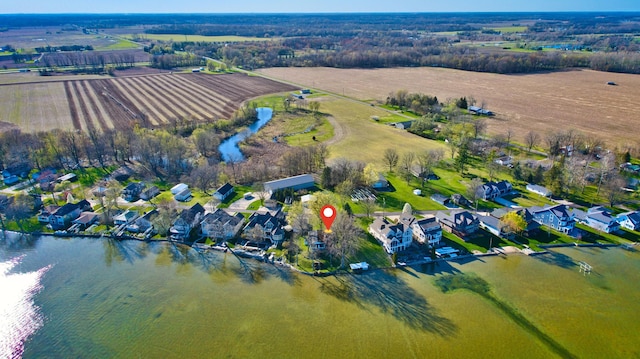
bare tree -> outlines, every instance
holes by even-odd
[[[216,185],[218,180],[218,170],[217,165],[210,165],[205,161],[199,165],[199,166],[192,170],[188,178],[188,180],[194,187],[199,189],[206,194],[208,194],[208,191],[211,187]]]
[[[392,148],[387,148],[384,153],[383,156],[383,160],[385,164],[389,166],[389,171],[392,172],[394,167],[398,164],[399,158],[399,156],[396,150]]]
[[[332,233],[326,237],[327,239],[329,251],[340,258],[340,268],[344,268],[346,263],[346,257],[354,253],[358,246],[359,239],[363,234],[361,229],[354,222],[353,218],[343,213],[338,213],[335,221],[332,226]]]
[[[599,194],[602,185],[604,181],[608,179],[608,177],[612,175],[616,169],[615,160],[615,155],[612,153],[608,153],[604,155],[600,161],[600,166],[598,169],[598,183],[597,190],[596,194]]]
[[[412,168],[416,157],[414,152],[407,152],[402,156],[401,165],[401,171],[407,183],[408,184],[409,184],[412,176]]]
[[[617,173],[612,174],[605,184],[603,190],[604,188],[604,194],[610,206],[613,206],[620,203],[624,197],[625,193],[623,188],[625,185],[625,179]]]
[[[537,132],[531,131],[529,131],[525,136],[525,142],[528,148],[528,152],[531,152],[532,148],[538,144],[540,140],[540,136]]]
[[[484,184],[482,180],[478,177],[474,178],[468,183],[467,188],[466,194],[468,198],[471,202],[476,204],[476,211],[478,207],[478,200],[482,198],[481,193],[481,188]]]
[[[472,122],[473,126],[474,135],[474,139],[476,139],[480,136],[485,132],[487,127],[487,123],[485,119],[481,118],[480,118],[478,119],[477,119]]]
[[[375,200],[371,198],[365,198],[367,199],[360,200],[359,203],[362,208],[365,212],[365,214],[367,218],[371,217],[371,215],[375,210],[377,206]]]

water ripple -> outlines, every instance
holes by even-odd
[[[21,262],[24,256],[19,256],[8,261],[0,263],[0,309],[0,358],[21,358],[24,351],[24,345],[27,339],[38,329],[43,325],[43,317],[39,309],[34,303],[33,298],[42,288],[40,282],[42,277],[51,266],[44,267],[36,271],[23,273],[15,273],[11,270]]]

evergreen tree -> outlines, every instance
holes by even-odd
[[[459,170],[461,174],[463,174],[470,159],[470,155],[467,142],[465,140],[461,145],[459,149],[458,154],[455,160],[455,167]]]

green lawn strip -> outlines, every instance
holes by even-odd
[[[619,236],[614,234],[602,232],[580,223],[575,226],[588,234],[580,239],[586,242],[600,243],[605,242],[613,244],[617,244],[626,243],[626,240],[624,240]],[[629,237],[624,239],[631,240],[627,238],[631,237],[632,239],[630,232],[627,236],[627,232],[623,232],[625,236]]]
[[[298,121],[298,125],[304,125],[305,127],[296,131],[296,129],[286,133],[297,133],[294,135],[284,137],[285,141],[292,146],[308,146],[317,143],[326,141],[330,139],[334,136],[334,130],[333,128],[326,118],[312,119],[307,118],[303,121]],[[311,131],[304,132],[308,130]]]
[[[262,205],[260,200],[258,199],[252,202],[251,202],[247,208],[249,210],[258,210],[260,207]]]

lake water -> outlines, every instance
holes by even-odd
[[[221,143],[218,149],[224,162],[232,161],[236,162],[244,160],[245,158],[239,148],[238,144],[255,133],[267,123],[271,120],[273,112],[272,108],[261,108],[256,108],[258,120],[243,131],[232,136]]]
[[[588,358],[640,358],[640,253],[618,249],[564,248],[545,256],[531,257],[516,255],[478,259],[464,263],[391,271],[372,271],[364,274],[325,278],[309,277],[250,260],[241,263],[234,255],[215,252],[202,255],[192,249],[168,244],[81,238],[71,239],[43,238],[15,240],[0,244],[0,314],[0,357],[20,357],[24,340],[24,358],[159,358],[401,358],[450,357],[535,358],[558,357],[557,352],[538,335],[542,332],[573,357]],[[466,289],[443,293],[434,283],[436,278],[473,273],[488,283],[496,303]],[[505,312],[510,307],[536,329],[524,327]],[[592,274],[580,274],[577,263],[584,260],[593,266]]]

